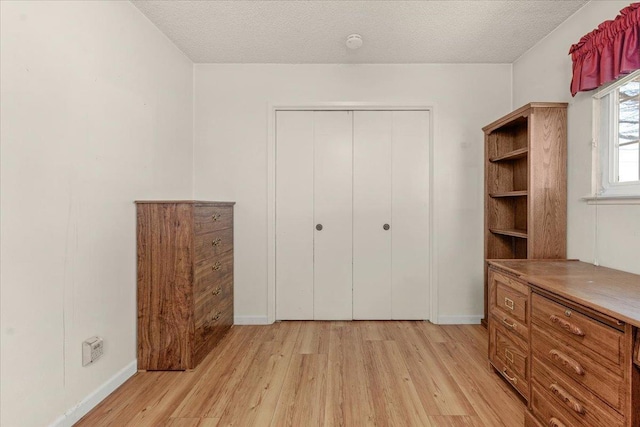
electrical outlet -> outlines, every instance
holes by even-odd
[[[102,338],[96,336],[90,338],[83,342],[82,364],[85,366],[92,364],[102,356],[104,351],[104,344]]]

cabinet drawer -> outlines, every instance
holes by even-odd
[[[531,409],[534,415],[543,425],[551,427],[584,427],[584,425],[578,423],[573,417],[569,416],[555,405],[550,402],[547,395],[541,392],[534,382],[530,404],[531,404]]]
[[[547,366],[534,355],[532,366],[533,387],[537,387],[541,394],[545,395],[547,400],[552,403],[555,409],[570,418],[572,417],[579,421],[579,425],[596,427],[597,426],[607,427],[622,426],[625,419],[617,413],[606,404],[554,368]]]
[[[194,294],[196,298],[202,293],[210,292],[218,283],[225,283],[233,279],[233,249],[224,253],[196,263],[195,268],[195,275]]]
[[[489,285],[489,312],[501,323],[518,334],[524,339],[528,340],[529,298],[529,290],[527,286],[516,280],[496,271],[490,269],[488,277]]]
[[[233,301],[231,297],[227,297],[221,299],[216,307],[209,312],[204,314],[195,324],[195,352],[197,353],[200,347],[205,345],[206,341],[215,336],[221,336],[233,323]]]
[[[202,292],[195,297],[194,306],[194,319],[195,323],[202,323],[201,320],[207,317],[211,313],[215,311],[222,303],[224,299],[229,298],[232,291],[232,280],[231,278],[226,282],[220,282],[209,288],[207,292]]]
[[[611,362],[615,367],[622,367],[623,361],[623,333],[615,329],[561,304],[537,294],[533,292],[532,299],[532,321],[545,330],[551,330],[563,337],[563,341],[580,351],[585,347],[597,355],[597,359],[603,358]]]
[[[207,233],[232,227],[233,221],[233,212],[232,207],[206,206],[194,206],[194,231],[196,235]]]
[[[532,345],[533,355],[549,367],[558,370],[602,399],[617,410],[622,411],[624,403],[624,379],[621,372],[617,373],[598,363],[573,348],[562,343],[553,337],[544,333],[537,325],[532,325]]]
[[[526,342],[525,342],[498,324],[493,319],[489,322],[490,336],[490,360],[493,365],[525,398],[528,398],[528,385],[529,381],[528,364],[528,350]]]
[[[523,323],[526,323],[528,311],[528,290],[522,287],[523,285],[516,281],[504,275],[492,270],[489,275],[489,280],[495,287],[495,291],[492,296],[491,305]]]
[[[221,254],[231,250],[233,246],[233,228],[228,228],[219,231],[200,234],[195,236],[195,259],[196,263]]]

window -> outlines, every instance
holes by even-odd
[[[594,107],[596,152],[597,157],[595,174],[596,192],[598,197],[640,196],[640,70],[616,82],[594,96]]]

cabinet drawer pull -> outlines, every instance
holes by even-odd
[[[213,295],[215,296],[220,294],[222,290],[221,287],[219,287],[213,291],[212,294]]]
[[[554,417],[553,417],[549,419],[549,427],[566,427],[565,424],[564,424],[556,418]]]
[[[517,323],[509,323],[507,319],[505,318],[502,319],[503,324],[504,324],[510,328],[515,330],[517,326]]]
[[[506,349],[505,350],[505,357],[509,363],[510,362],[512,365],[514,362],[514,356],[512,352],[510,350]]]
[[[212,267],[213,272],[214,271],[216,271],[220,270],[221,266],[222,266],[221,262],[217,261]]]
[[[221,238],[218,238],[213,241],[212,242],[212,246],[216,247],[220,244],[222,240]]]
[[[221,312],[217,312],[215,316],[213,317],[212,321],[216,321],[220,318],[221,314]]]
[[[575,325],[570,322],[555,315],[551,315],[549,318],[552,324],[556,324],[568,332],[578,336],[584,337],[585,333],[576,325]]]
[[[569,369],[575,373],[575,374],[583,377],[585,373],[583,367],[579,363],[568,356],[553,348],[549,353],[551,359],[555,362],[560,362],[564,367]]]
[[[516,383],[517,385],[517,377],[510,377],[507,373],[507,367],[504,367],[502,371],[502,373],[505,377],[506,378],[515,385]]]
[[[504,304],[508,309],[513,311],[514,309],[514,301],[507,297],[505,297],[504,300]]]
[[[553,382],[549,388],[552,393],[557,396],[575,412],[580,415],[584,415],[585,411],[581,403],[576,400],[573,396],[557,384]]]
[[[221,214],[213,214],[212,217],[212,219],[214,222],[219,220],[221,216]]]

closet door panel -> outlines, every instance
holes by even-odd
[[[355,111],[354,121],[353,202],[353,319],[390,319],[392,315],[391,310],[391,235],[395,225],[391,223],[391,191],[392,113],[387,111]],[[384,230],[384,224],[390,224],[390,230]]]
[[[314,320],[352,320],[352,112],[346,111],[315,112],[314,169],[314,223],[322,225],[322,230],[314,230]]]
[[[313,320],[313,243],[314,217],[313,213],[314,113],[309,111],[278,111],[276,117],[276,284],[276,320]]]
[[[392,184],[392,299],[392,319],[429,319],[429,293],[429,151],[430,123],[428,111],[397,111],[393,113]]]

